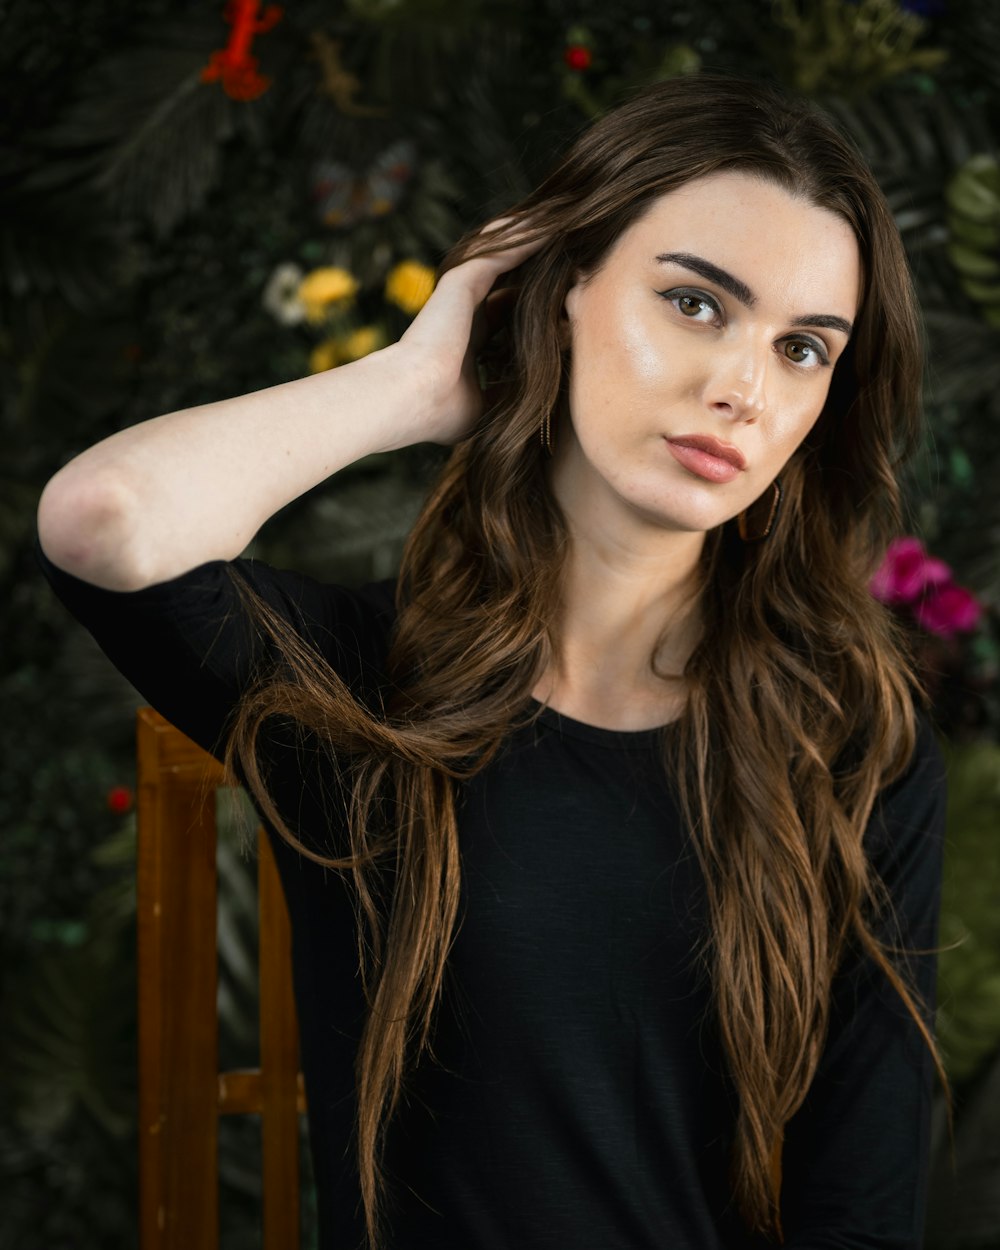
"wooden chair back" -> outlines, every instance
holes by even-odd
[[[149,706],[137,711],[137,852],[140,1250],[217,1250],[219,1239],[218,1180],[218,1117],[231,1114],[259,1114],[262,1122],[262,1250],[288,1250],[299,1245],[299,1116],[305,1112],[304,1086],[299,1068],[297,1023],[291,981],[290,928],[280,880],[265,831],[258,827],[260,1069],[219,1072],[218,1058],[216,913],[217,909],[215,789],[224,783],[222,765]]]

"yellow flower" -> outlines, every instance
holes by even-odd
[[[341,363],[340,351],[341,343],[338,338],[329,338],[316,345],[310,354],[309,361],[310,373],[316,373],[327,370]]]
[[[385,335],[380,326],[370,325],[359,328],[344,338],[340,340],[340,346],[344,360],[357,360],[379,349],[385,345]]]
[[[347,270],[337,267],[321,267],[310,272],[301,282],[298,289],[298,296],[305,306],[308,319],[314,323],[322,320],[330,304],[351,299],[358,290],[358,282]]]
[[[395,266],[388,276],[385,289],[385,298],[400,307],[404,312],[414,315],[424,306],[434,289],[434,269],[419,262],[410,260],[401,262]]]

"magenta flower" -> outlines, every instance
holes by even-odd
[[[981,604],[968,590],[953,583],[932,587],[927,595],[912,605],[913,614],[918,624],[928,632],[947,638],[957,633],[973,630],[979,622],[983,609]]]
[[[951,569],[944,562],[929,555],[920,540],[914,537],[904,537],[891,541],[884,558],[869,585],[872,594],[885,604],[911,604],[920,599],[932,588],[946,585],[951,582]]]
[[[894,540],[889,546],[882,562],[868,586],[874,597],[887,605],[906,606],[918,625],[927,632],[946,638],[952,637],[955,633],[973,630],[977,626],[984,608],[973,594],[953,581],[950,567],[944,562],[929,555],[920,540],[911,535]]]

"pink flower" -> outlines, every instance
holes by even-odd
[[[913,603],[933,588],[950,584],[952,571],[944,562],[928,555],[922,542],[914,537],[902,537],[890,543],[882,563],[868,585],[874,597],[887,604]]]
[[[894,540],[889,546],[882,563],[868,586],[873,596],[888,605],[906,605],[918,625],[927,632],[946,638],[975,629],[983,612],[983,606],[970,591],[954,583],[949,565],[929,555],[920,540],[911,535]]]
[[[932,587],[923,599],[913,605],[913,614],[919,625],[928,632],[947,638],[958,632],[965,632],[974,629],[978,623],[983,611],[982,605],[970,591],[953,583]]]

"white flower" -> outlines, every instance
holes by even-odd
[[[262,298],[262,303],[265,309],[284,325],[294,325],[304,320],[306,315],[306,306],[297,294],[304,275],[303,270],[294,262],[284,262],[276,267],[267,283]]]

